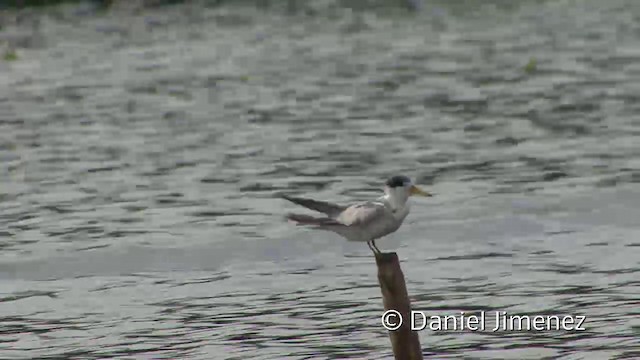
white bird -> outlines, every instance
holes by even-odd
[[[285,217],[299,225],[309,225],[316,229],[332,231],[351,241],[366,242],[376,256],[382,252],[375,245],[375,240],[394,232],[400,227],[410,210],[408,199],[411,195],[430,196],[433,195],[419,188],[406,176],[398,175],[390,178],[385,182],[384,191],[385,195],[375,200],[343,206],[338,204],[310,199],[283,195],[283,198],[297,204],[326,215],[325,217],[316,217],[300,214],[289,214]]]

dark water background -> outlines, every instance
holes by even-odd
[[[298,229],[282,221],[282,214],[296,208],[276,197],[282,191],[344,202],[378,197],[381,180],[396,173],[408,174],[437,197],[417,200],[403,228],[379,246],[399,253],[414,308],[435,316],[498,310],[516,314],[566,314],[587,316],[585,332],[420,332],[424,353],[438,359],[638,359],[640,353],[640,1],[469,1],[420,1],[419,12],[397,3],[324,1],[273,7],[244,1],[207,7],[197,3],[132,12],[121,8],[96,13],[89,5],[73,5],[42,11],[4,14],[0,35],[4,48],[15,47],[18,59],[0,63],[0,359],[381,359],[391,357],[389,339],[379,320],[383,308],[373,259],[366,245],[346,243],[335,235]]]

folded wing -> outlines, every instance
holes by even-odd
[[[298,197],[293,197],[285,195],[282,195],[283,198],[294,203],[305,207],[312,210],[326,214],[329,218],[335,218],[339,216],[347,207],[333,203]]]
[[[337,219],[339,222],[348,226],[361,227],[365,228],[385,217],[385,208],[383,204],[371,202],[366,202],[359,204],[355,204],[347,208],[341,213]]]

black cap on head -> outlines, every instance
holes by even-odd
[[[401,175],[397,175],[390,178],[386,181],[385,185],[391,188],[400,187],[398,186],[403,186],[408,183],[411,183],[411,179],[406,176]]]

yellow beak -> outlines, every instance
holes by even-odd
[[[434,196],[430,193],[425,191],[414,185],[411,186],[410,193],[412,195],[418,195],[428,197]]]

